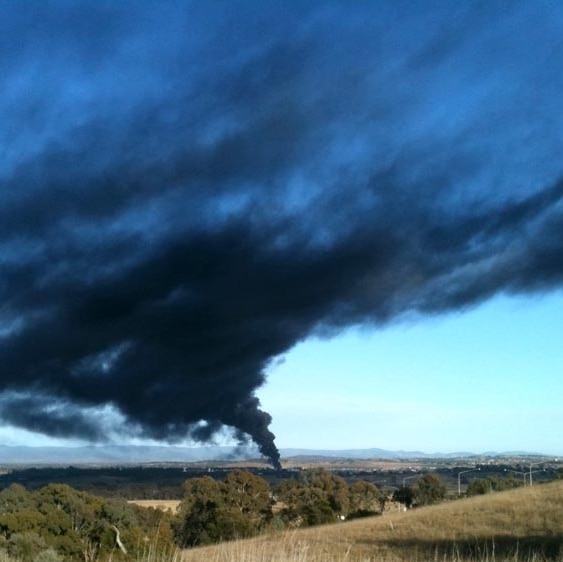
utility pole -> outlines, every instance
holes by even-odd
[[[458,496],[462,495],[461,494],[461,483],[460,476],[465,473],[476,471],[480,471],[482,469],[480,468],[472,468],[474,469],[470,469],[459,472],[457,476],[458,484]]]

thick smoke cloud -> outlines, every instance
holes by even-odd
[[[241,441],[249,436],[274,463],[279,462],[269,419],[255,395],[270,362],[310,335],[331,335],[353,324],[382,325],[405,315],[440,313],[472,306],[499,293],[527,293],[560,289],[563,282],[563,116],[558,103],[563,80],[562,9],[546,3],[468,6],[444,2],[429,12],[427,3],[389,2],[370,7],[345,3],[157,3],[68,2],[62,1],[4,5],[0,26],[1,55],[0,140],[0,415],[3,422],[52,435],[101,441],[114,434],[170,441],[208,440],[227,425]]]

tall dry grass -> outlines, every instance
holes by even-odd
[[[563,481],[534,487],[497,493],[415,510],[405,513],[389,513],[384,516],[314,528],[270,534],[253,539],[188,550],[183,553],[184,562],[346,562],[463,561],[495,562],[524,560],[530,562],[549,560],[563,562]]]

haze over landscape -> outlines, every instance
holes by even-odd
[[[60,2],[4,3],[0,25],[2,89],[0,100],[0,443],[9,445],[156,444],[253,444],[277,467],[280,447],[319,449],[387,448],[435,452],[525,451],[561,455],[563,360],[560,339],[563,311],[563,118],[560,103],[563,80],[563,4],[539,1],[531,3],[387,2],[349,4],[345,2]]]

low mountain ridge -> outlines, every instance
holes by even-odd
[[[113,445],[70,447],[33,447],[0,445],[0,465],[36,464],[41,465],[62,464],[66,465],[79,464],[136,464],[160,462],[178,462],[229,461],[257,459],[260,455],[255,447],[218,446],[190,447]],[[512,456],[549,456],[530,452],[512,452],[502,453],[490,452],[478,454],[470,452],[440,453],[426,453],[419,451],[392,451],[378,448],[338,450],[286,448],[279,451],[283,459],[296,458],[337,458],[358,460],[377,459],[399,460],[404,459],[435,459]]]

